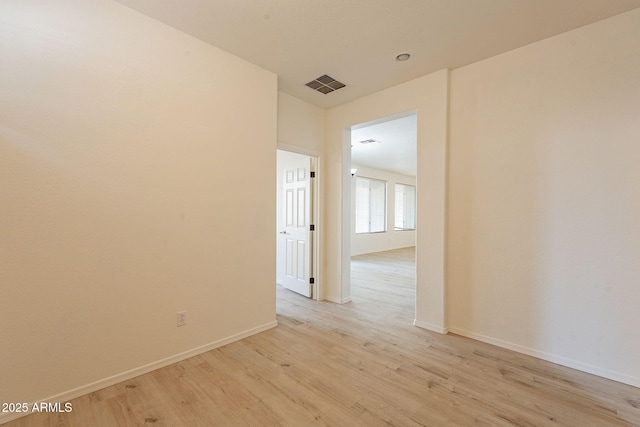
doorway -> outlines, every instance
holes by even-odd
[[[360,286],[357,277],[377,272],[388,277],[378,283],[377,290],[392,296],[401,288],[412,300],[411,306],[415,308],[415,262],[417,215],[416,211],[417,203],[416,179],[417,171],[417,112],[407,112],[351,127],[351,213],[350,217],[351,243],[352,300],[357,294],[355,287]],[[407,280],[411,282],[410,290],[405,289]],[[400,260],[397,254],[403,254]]]
[[[318,204],[316,174],[318,159],[312,156],[283,150],[277,150],[277,211],[276,215],[277,227],[277,235],[276,284],[311,299],[319,299],[319,283],[317,275],[318,239],[316,230],[318,215]]]

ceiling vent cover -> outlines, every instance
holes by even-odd
[[[338,81],[327,75],[323,75],[311,81],[306,84],[308,87],[324,94],[327,94],[342,88],[346,85]]]

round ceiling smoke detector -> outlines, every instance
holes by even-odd
[[[409,60],[411,58],[411,54],[407,53],[402,53],[398,55],[395,57],[396,61],[400,61],[401,62]]]

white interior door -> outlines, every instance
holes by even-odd
[[[283,198],[284,206],[283,225],[281,223],[280,238],[284,240],[283,276],[282,283],[284,287],[308,297],[312,297],[312,285],[310,281],[310,270],[312,251],[311,233],[310,229],[311,217],[312,188],[311,183],[312,161],[309,157],[288,164],[284,172],[283,181]]]

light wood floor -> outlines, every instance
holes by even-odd
[[[263,425],[310,426],[472,426],[640,426],[640,389],[614,382],[454,335],[444,336],[413,327],[414,285],[413,248],[356,257],[352,260],[352,303],[343,305],[311,301],[283,289],[278,289],[278,327],[232,344],[74,400],[72,413],[61,415],[34,414],[6,426],[259,426]]]

